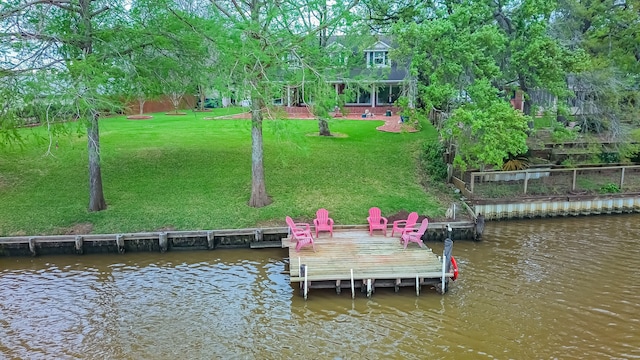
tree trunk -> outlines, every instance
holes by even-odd
[[[200,85],[198,85],[198,87],[200,98],[199,110],[202,111],[206,110],[205,109],[205,105],[206,95],[204,90],[204,86]]]
[[[105,210],[107,207],[104,197],[102,183],[100,163],[99,126],[98,118],[99,114],[93,107],[89,109],[88,113],[90,117],[87,131],[89,170],[89,211],[93,212],[98,211]],[[84,33],[82,37],[83,41],[81,48],[82,48],[84,56],[89,56],[92,52],[93,33],[92,32],[92,23],[91,0],[79,0],[80,12]],[[82,78],[81,84],[85,85],[90,82]]]
[[[270,204],[271,200],[267,194],[264,174],[263,151],[263,144],[262,125],[263,115],[262,117],[263,100],[257,96],[253,96],[252,99],[252,158],[252,183],[251,196],[248,205],[251,207],[259,208]]]
[[[329,131],[329,126],[327,120],[323,118],[319,118],[318,120],[319,130],[319,135],[322,136],[331,136],[330,129]]]
[[[138,98],[139,106],[139,115],[143,115],[144,111],[144,105],[146,101],[144,97],[140,97]]]
[[[89,205],[89,210],[90,212],[105,210],[107,206],[104,198],[103,191],[101,174],[100,159],[99,131],[98,118],[98,113],[92,111],[87,135],[88,141],[89,169],[89,190],[90,194]]]
[[[175,93],[171,93],[169,96],[171,102],[174,109],[174,113],[177,114],[178,114],[178,112],[181,100],[183,95],[181,94]]]

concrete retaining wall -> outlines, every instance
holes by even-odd
[[[605,198],[596,197],[590,198],[573,198],[569,197],[561,198],[528,201],[519,203],[513,202],[501,202],[497,199],[493,203],[477,204],[472,205],[475,215],[482,214],[488,220],[516,218],[548,217],[555,216],[608,214],[640,212],[640,196],[633,196],[631,197]]]

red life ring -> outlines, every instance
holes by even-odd
[[[456,260],[455,259],[452,255],[451,257],[451,264],[453,271],[453,275],[452,280],[454,281],[458,278],[459,272],[459,271]]]

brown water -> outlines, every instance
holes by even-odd
[[[640,215],[626,215],[487,223],[484,242],[456,241],[453,252],[462,274],[445,296],[426,290],[418,298],[409,287],[396,294],[390,289],[378,289],[371,300],[360,294],[352,301],[349,290],[337,296],[332,290],[314,290],[306,303],[288,282],[283,250],[233,250],[82,256],[54,256],[34,258],[4,258],[0,260],[0,359],[282,359],[295,358],[312,359],[639,359],[640,351]],[[443,243],[428,243],[439,253]]]

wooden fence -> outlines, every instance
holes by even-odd
[[[585,167],[568,169],[564,168],[560,169],[548,167],[544,168],[534,168],[517,171],[485,171],[469,172],[464,175],[464,179],[455,178],[454,184],[463,191],[465,196],[475,198],[502,198],[517,195],[544,195],[548,196],[570,194],[605,194],[635,192],[640,192],[640,165],[621,166]]]

